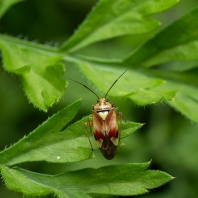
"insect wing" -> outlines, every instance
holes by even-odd
[[[92,123],[93,123],[94,136],[96,140],[98,147],[101,148],[103,140],[105,137],[105,131],[106,131],[105,127],[105,123],[103,119],[95,112],[93,112],[93,119]]]
[[[98,113],[94,112],[93,113],[93,123],[94,135],[97,143],[103,155],[106,159],[111,159],[115,156],[116,150],[118,143],[119,139],[118,138],[118,128],[117,119],[115,111],[115,109],[111,109],[108,114],[105,120],[102,119]]]
[[[119,136],[118,131],[117,117],[116,113],[115,108],[114,108],[110,110],[108,115],[105,121],[106,130],[108,135],[108,136],[111,140],[115,146],[118,146],[119,139],[118,134]]]

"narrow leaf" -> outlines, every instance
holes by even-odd
[[[127,57],[124,61],[125,64],[129,64],[133,66],[137,66],[150,67],[162,63],[178,60],[198,60],[198,25],[197,21],[198,15],[198,7],[197,7],[169,26],[159,33],[152,39],[150,40],[141,47],[127,56]],[[182,64],[179,66],[182,67]]]
[[[130,164],[116,165],[108,166],[97,169],[93,169],[89,168],[66,173],[58,175],[45,175],[32,172],[24,170],[25,169],[15,168],[11,169],[7,167],[2,167],[1,173],[3,177],[8,188],[22,193],[29,196],[38,195],[46,195],[52,192],[56,193],[60,198],[67,197],[76,197],[80,196],[87,197],[92,197],[87,194],[104,194],[120,196],[130,196],[143,194],[148,192],[148,190],[158,187],[172,180],[174,178],[169,175],[165,173],[160,171],[156,171],[146,170],[149,164],[150,163],[143,163],[141,164]]]
[[[33,104],[39,108],[45,111],[56,102],[60,99],[64,92],[67,85],[66,81],[62,79],[64,72],[64,65],[60,63],[62,57],[56,54],[51,51],[46,47],[36,44],[29,42],[16,39],[6,36],[0,35],[0,47],[2,51],[3,57],[3,63],[4,67],[8,72],[12,72],[20,75],[22,84],[26,95]]]
[[[150,0],[146,1],[126,0],[100,0],[93,10],[75,33],[66,43],[62,45],[61,50],[73,52],[78,50],[92,43],[106,39],[129,34],[133,35],[142,34],[152,31],[157,28],[160,24],[159,22],[153,19],[146,17],[153,14],[158,13],[170,8],[178,2],[177,0],[168,0],[170,1],[162,0]]]

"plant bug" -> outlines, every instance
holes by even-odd
[[[95,94],[98,99],[96,105],[93,105],[91,121],[85,123],[85,127],[87,132],[87,136],[89,140],[92,151],[93,153],[93,148],[90,140],[88,131],[87,127],[88,127],[92,126],[93,128],[94,136],[98,146],[101,151],[101,152],[105,158],[109,160],[113,159],[116,153],[116,149],[118,145],[120,139],[121,129],[121,120],[120,123],[120,128],[118,131],[118,125],[117,118],[120,117],[122,118],[122,114],[121,112],[115,113],[118,109],[114,107],[114,105],[108,101],[107,96],[109,92],[122,75],[130,68],[127,68],[114,82],[110,87],[106,93],[104,98],[99,98],[99,96],[93,91],[85,85],[79,82],[69,78],[71,80],[83,86],[94,94]]]

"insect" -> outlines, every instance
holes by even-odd
[[[94,136],[98,146],[101,151],[101,152],[105,158],[109,160],[113,159],[116,153],[116,149],[118,145],[120,138],[121,128],[119,132],[118,127],[117,117],[121,117],[122,119],[122,114],[121,112],[115,113],[118,109],[114,107],[114,105],[108,101],[107,96],[109,92],[122,75],[130,68],[127,68],[114,82],[110,87],[106,93],[104,98],[100,98],[97,94],[85,85],[79,82],[69,78],[71,80],[83,86],[94,94],[98,98],[97,103],[96,105],[93,105],[92,113],[92,117],[89,122],[85,123],[85,127],[87,131],[87,136],[89,140],[92,151],[93,153],[93,148],[88,134],[89,134],[87,127],[92,126],[93,128]],[[120,128],[121,126],[121,119],[120,121]]]

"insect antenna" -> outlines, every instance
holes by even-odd
[[[120,78],[123,74],[124,76],[124,74],[129,68],[129,67],[117,78],[108,90],[105,96],[106,99],[109,92],[116,83]]]
[[[67,78],[70,80],[79,84],[83,86],[90,91],[99,99],[100,99],[98,95],[88,87],[85,85],[81,83],[70,78]]]

